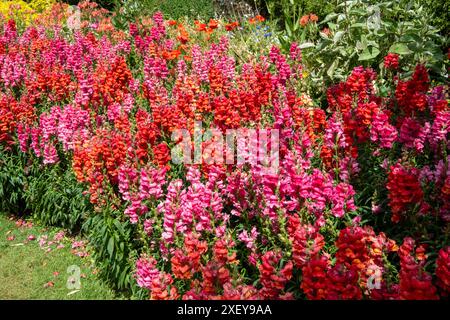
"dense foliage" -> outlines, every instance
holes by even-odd
[[[367,40],[365,49],[352,47],[354,33],[336,35],[350,26],[350,17],[360,17],[357,8],[335,24],[330,46],[327,35],[309,39],[319,46],[346,50],[329,55],[316,51],[316,68],[308,49],[320,50],[298,42],[280,43],[261,15],[244,22],[213,20],[166,20],[160,12],[115,26],[116,15],[89,2],[80,2],[81,20],[77,27],[67,23],[74,11],[59,3],[31,17],[30,24],[21,24],[10,17],[0,20],[0,211],[31,214],[44,222],[83,230],[94,249],[98,266],[117,288],[131,291],[135,296],[164,299],[437,299],[447,297],[450,291],[450,154],[450,113],[447,93],[448,56],[421,52],[416,42],[401,38],[419,32],[414,25],[384,27],[404,30],[399,36],[393,30],[390,38],[377,36],[357,25],[356,35]],[[257,134],[231,144],[244,152],[243,160],[219,161],[229,145],[219,144],[220,136],[233,128],[248,135],[252,128]],[[182,163],[176,160],[179,147],[201,146],[203,153]],[[278,149],[265,164],[249,156],[252,147],[265,155],[265,147]],[[278,138],[265,144],[261,133],[278,133]],[[425,30],[421,41],[434,41],[434,32]],[[327,65],[352,60],[336,72]],[[313,78],[325,73],[329,76],[326,86]],[[366,49],[377,64],[360,59]],[[383,40],[376,55],[373,37]],[[317,19],[310,15],[302,27]],[[242,39],[257,39],[251,46]],[[422,44],[434,51],[434,43]],[[200,140],[184,139],[200,135]]]

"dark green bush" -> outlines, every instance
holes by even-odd
[[[92,213],[83,224],[83,230],[94,249],[94,258],[97,266],[101,272],[101,275],[110,281],[111,286],[125,293],[131,294],[138,298],[144,291],[138,286],[132,277],[135,259],[139,254],[143,244],[138,241],[136,226],[131,224],[126,216],[123,215],[123,211],[108,208],[96,213]]]
[[[418,2],[424,5],[429,14],[429,20],[430,18],[429,24],[439,29],[442,35],[450,35],[450,2],[445,0],[418,0]]]
[[[24,214],[26,210],[26,203],[23,197],[23,190],[25,182],[25,156],[21,153],[14,152],[14,150],[8,151],[4,150],[0,144],[0,212],[5,213]]]
[[[288,6],[292,7],[296,7],[298,12],[296,13],[300,16],[313,13],[317,15],[320,20],[324,19],[328,14],[334,11],[336,4],[336,0],[332,1],[322,0],[291,0],[287,1],[273,0],[256,0],[258,7],[262,10],[266,11],[270,14],[272,19],[279,19],[283,22],[288,17],[284,16],[284,7]]]
[[[161,11],[166,19],[178,19],[185,16],[196,19],[198,18],[205,19],[212,18],[214,15],[214,7],[211,0],[198,0],[194,1],[174,0],[120,0],[122,6],[116,6],[116,14],[125,16],[125,18],[132,18],[143,15],[150,15],[157,11]]]
[[[79,231],[82,222],[92,209],[88,199],[82,195],[83,190],[82,186],[78,183],[72,171],[64,169],[60,164],[49,166],[38,165],[36,160],[27,177],[27,181],[24,189],[23,196],[27,204],[28,209],[32,212],[33,217],[44,224],[49,225],[62,227],[73,232]]]

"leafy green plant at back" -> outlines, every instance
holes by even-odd
[[[377,71],[385,55],[390,52],[400,54],[404,66],[417,63],[423,63],[430,69],[432,78],[443,80],[446,76],[446,70],[444,64],[444,58],[441,48],[447,40],[439,34],[438,29],[430,25],[425,9],[413,1],[400,0],[380,2],[361,0],[352,0],[348,1],[340,1],[336,8],[336,12],[329,14],[323,21],[319,21],[318,40],[307,40],[301,44],[305,48],[304,56],[310,78],[318,92],[310,93],[316,96],[323,93],[320,88],[344,79],[355,66],[373,67]],[[325,33],[323,28],[327,28]]]
[[[279,34],[279,40],[282,47],[286,50],[288,50],[292,41],[304,42],[306,38],[311,39],[317,35],[315,21],[323,18],[334,10],[336,3],[328,1],[292,0],[260,0],[258,3],[261,8],[267,10],[272,20],[276,21],[282,30]],[[304,19],[309,17],[313,19],[312,24],[311,22]]]
[[[255,0],[257,6],[269,13],[272,19],[280,20],[282,22],[288,20],[294,20],[290,14],[294,13],[298,17],[304,15],[313,13],[319,17],[319,19],[323,19],[325,16],[334,11],[336,5],[336,1],[316,0]]]
[[[115,16],[113,20],[116,26],[123,28],[127,26],[129,21],[133,21],[137,18],[151,15],[157,11],[161,11],[166,19],[178,19],[183,17],[187,17],[195,19],[208,19],[214,17],[214,8],[212,0],[198,0],[194,1],[174,0],[115,0],[116,4],[115,9]]]

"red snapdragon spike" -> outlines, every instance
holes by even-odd
[[[282,268],[278,267],[281,258],[281,254],[272,251],[268,251],[263,255],[261,259],[261,263],[259,267],[260,276],[260,280],[263,287],[259,293],[264,297],[270,299],[279,298],[283,291],[287,282],[291,279],[292,275],[293,265],[292,261],[287,262]]]
[[[423,299],[427,300],[438,299],[437,291],[436,287],[432,284],[431,277],[428,273],[423,270],[424,263],[424,259],[416,260],[413,254],[415,246],[415,241],[411,238],[405,238],[403,243],[400,247],[399,251],[401,271],[400,272],[400,299],[413,300],[421,300]]]
[[[405,82],[399,81],[396,88],[395,95],[397,102],[403,113],[407,116],[425,111],[428,105],[426,95],[430,85],[430,80],[426,68],[422,65],[417,65],[414,73],[411,79]]]
[[[384,66],[385,68],[394,70],[398,69],[399,65],[399,55],[394,53],[389,53],[384,59]]]
[[[442,292],[442,295],[446,297],[450,294],[450,246],[448,246],[443,248],[439,251],[439,255],[436,261],[436,275],[438,279],[438,285]]]
[[[421,204],[424,195],[418,179],[418,172],[414,169],[408,169],[404,167],[399,163],[394,166],[392,166],[390,170],[386,187],[389,192],[388,196],[389,200],[389,205],[393,214],[391,219],[394,223],[398,223],[405,215],[407,211],[411,210],[414,205]]]

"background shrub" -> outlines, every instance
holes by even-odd
[[[335,9],[336,1],[316,0],[280,0],[257,0],[258,7],[263,10],[270,14],[272,19],[279,19],[284,22],[289,17],[284,15],[286,7],[292,7],[297,9],[297,14],[301,15],[313,13],[317,15],[320,20],[324,18]]]
[[[450,35],[450,14],[449,1],[443,0],[419,0],[419,3],[422,3],[429,14],[428,17],[430,24],[434,26],[439,29],[442,35]]]

